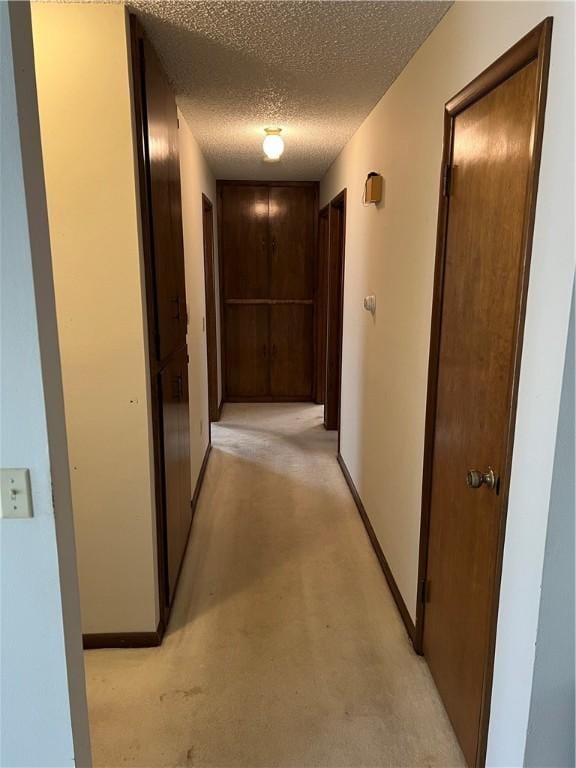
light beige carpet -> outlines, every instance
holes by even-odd
[[[213,427],[213,448],[194,524],[169,631],[161,649],[88,651],[86,663],[94,760],[96,766],[211,766],[221,768],[306,767],[463,766],[463,759],[424,660],[415,655],[335,458],[336,437],[322,428],[322,409],[314,405],[285,405],[226,405],[222,422]]]

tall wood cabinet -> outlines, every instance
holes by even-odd
[[[289,183],[279,184],[220,182],[218,191],[220,220],[221,283],[223,315],[224,392],[228,401],[270,401],[312,400],[314,395],[314,353],[316,234],[318,191],[316,183]]]
[[[192,518],[191,497],[191,472],[189,438],[187,322],[178,143],[178,125],[175,99],[155,52],[136,19],[131,16],[131,35],[134,99],[137,133],[140,196],[144,253],[150,372],[154,437],[159,587],[162,620],[166,622],[188,538]]]

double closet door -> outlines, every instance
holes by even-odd
[[[312,400],[314,392],[315,253],[316,249],[317,187],[314,183],[274,185],[222,182],[219,188],[221,247],[225,396],[228,401],[285,401]]]
[[[178,142],[178,123],[175,99],[155,52],[135,18],[131,16],[132,56],[134,79],[135,111],[138,125],[141,208],[144,248],[150,377],[151,382],[157,503],[159,574],[162,615],[165,620],[173,598],[192,520],[190,442],[188,383],[187,320]]]

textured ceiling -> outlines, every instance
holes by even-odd
[[[375,105],[450,6],[450,2],[412,2],[304,0],[225,0],[201,2],[190,0],[128,0],[128,8],[137,13],[158,52],[176,92],[178,104],[217,178],[276,179],[320,179],[351,135]],[[262,156],[263,129],[268,126],[280,126],[287,146],[279,164],[264,163]]]

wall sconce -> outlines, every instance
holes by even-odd
[[[373,293],[364,298],[364,308],[374,316],[376,309],[376,297]]]
[[[370,172],[365,182],[364,195],[363,201],[364,205],[375,204],[380,203],[382,199],[383,183],[383,177],[379,174],[375,172]]]

